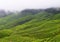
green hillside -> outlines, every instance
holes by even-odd
[[[16,16],[16,14],[12,14],[2,18],[0,18],[0,42],[60,42],[60,13],[56,13],[55,15],[55,13],[41,12],[40,13],[32,14],[30,13],[25,15],[21,14],[17,14]]]

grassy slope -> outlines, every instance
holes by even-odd
[[[18,25],[14,27],[9,29],[5,29],[0,31],[1,34],[0,35],[5,37],[2,37],[0,40],[1,42],[60,42],[60,18],[59,18],[60,17],[60,14],[51,15],[50,13],[48,17],[48,13],[40,13],[33,16],[30,16],[30,15],[28,16],[29,18],[26,17],[26,18],[24,17],[23,21],[25,19],[28,19],[32,17],[33,17],[32,20],[29,20],[28,22],[25,22],[24,24]],[[30,17],[29,16],[30,16]],[[21,19],[22,19],[22,18]],[[20,21],[21,21],[21,20]]]
[[[1,18],[0,19],[0,29],[4,29],[13,27],[24,23],[32,19],[32,17],[31,15],[26,16],[22,17],[19,16],[21,15],[17,15],[13,14],[14,15],[8,15],[7,17]],[[30,16],[31,18],[29,18]]]

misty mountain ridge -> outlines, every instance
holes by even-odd
[[[18,12],[13,12],[9,11],[7,12],[3,10],[0,10],[0,17],[3,17],[9,14],[13,14],[17,13],[25,15],[29,13],[34,15],[35,14],[40,13],[38,12],[43,12],[54,13],[60,13],[60,8],[49,8],[45,9],[27,9],[23,10],[20,12],[16,11]]]

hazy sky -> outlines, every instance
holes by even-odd
[[[28,8],[36,8],[37,9],[42,8],[55,7],[60,7],[60,0],[0,0],[0,9],[9,10],[20,10]]]

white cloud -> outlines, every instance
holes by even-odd
[[[0,0],[0,9],[11,10],[21,10],[27,8],[42,8],[55,7],[60,7],[60,0]]]

